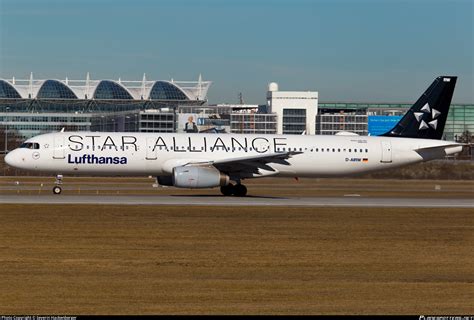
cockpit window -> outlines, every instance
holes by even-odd
[[[20,144],[20,148],[34,149],[38,149],[40,148],[39,143],[36,143],[26,142],[21,145]]]

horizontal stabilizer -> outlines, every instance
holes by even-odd
[[[423,147],[416,149],[415,150],[415,151],[430,150],[434,150],[441,149],[443,150],[448,148],[459,147],[467,146],[469,144],[454,143],[452,144],[448,144],[439,146]]]
[[[414,150],[423,158],[424,161],[443,158],[448,155],[452,155],[458,153],[462,151],[465,144],[453,143],[454,144],[438,145],[440,146],[423,147]]]

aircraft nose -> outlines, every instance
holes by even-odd
[[[10,152],[5,156],[4,160],[6,164],[12,167],[15,167],[15,162],[16,164],[15,157],[16,159],[15,152],[16,154],[15,150],[14,150]]]

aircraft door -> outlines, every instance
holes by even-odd
[[[391,142],[389,141],[381,141],[381,162],[384,163],[391,163],[392,161],[392,151]]]
[[[64,136],[58,136],[54,137],[54,144],[53,155],[53,159],[64,159],[65,157],[65,149],[66,149]]]
[[[146,160],[156,160],[157,158],[157,150],[155,147],[155,143],[156,139],[154,138],[147,138],[146,141]]]

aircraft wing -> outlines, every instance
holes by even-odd
[[[303,153],[301,152],[292,151],[290,152],[264,154],[242,157],[224,159],[212,161],[195,161],[184,164],[188,166],[197,165],[212,165],[220,171],[234,177],[247,177],[253,174],[259,175],[259,170],[272,171],[276,171],[268,164],[272,163],[276,163],[284,165],[289,165],[288,159],[295,155]]]

